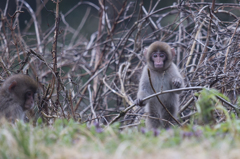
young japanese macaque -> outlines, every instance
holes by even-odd
[[[146,111],[149,115],[146,121],[146,125],[148,129],[155,129],[159,127],[163,127],[166,128],[170,126],[170,124],[163,120],[167,120],[171,122],[174,121],[173,119],[161,104],[156,97],[150,99],[143,102],[142,99],[146,97],[155,93],[152,88],[149,79],[148,70],[149,68],[152,83],[153,87],[157,93],[162,91],[180,88],[184,87],[183,79],[177,67],[173,62],[173,59],[175,55],[175,50],[166,43],[157,41],[151,44],[145,52],[144,54],[147,62],[147,65],[143,69],[142,74],[140,80],[139,87],[137,95],[136,105],[142,106],[146,105]],[[163,94],[158,96],[160,100],[166,107],[171,114],[176,119],[179,106],[179,92],[174,92],[170,93]]]
[[[4,118],[8,120],[9,121],[14,123],[16,119],[25,121],[24,120],[25,116],[25,111],[31,109],[34,105],[34,95],[36,92],[38,87],[37,82],[34,81],[30,76],[22,74],[17,74],[11,76],[4,81],[1,88],[0,89],[0,118]]]

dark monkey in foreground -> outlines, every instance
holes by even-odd
[[[11,76],[3,82],[3,83],[0,89],[0,118],[5,118],[9,121],[13,122],[17,119],[22,120],[24,120],[25,115],[25,111],[31,109],[34,105],[34,94],[36,93],[38,85],[37,84],[32,78],[27,75],[21,74],[17,74]]]
[[[155,93],[153,90],[149,80],[148,70],[149,70],[153,87],[157,93],[158,92],[168,90],[175,89],[184,87],[184,83],[181,75],[177,67],[173,62],[173,57],[175,56],[175,52],[174,48],[172,48],[166,43],[157,41],[157,42],[152,43],[144,54],[147,62],[147,64],[143,69],[142,74],[140,80],[136,103],[137,105],[142,106],[146,105],[146,112],[148,112],[150,117],[147,118],[146,125],[149,129],[153,128],[157,128],[161,126],[166,128],[170,125],[162,120],[163,119],[170,121],[173,121],[172,117],[169,114],[160,103],[156,96],[144,102],[141,100],[144,98]],[[160,100],[166,107],[175,119],[178,111],[179,103],[179,92],[174,92],[172,93],[168,93],[158,96]],[[151,118],[152,117],[160,119],[156,119]]]

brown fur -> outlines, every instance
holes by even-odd
[[[182,76],[180,74],[176,65],[172,62],[175,52],[170,47],[167,43],[159,42],[155,42],[149,46],[148,50],[145,55],[147,60],[147,64],[144,68],[140,80],[139,87],[137,97],[140,100],[154,93],[150,84],[148,74],[148,69],[150,70],[152,83],[154,88],[157,92],[179,88],[184,87]],[[158,97],[154,97],[141,104],[146,105],[146,112],[148,112],[150,116],[161,119],[173,121],[171,117],[159,102],[157,98]],[[176,118],[179,105],[179,92],[170,93],[159,95],[159,98],[175,118]],[[154,68],[153,60],[151,60],[151,54],[155,51],[163,51],[167,54],[167,58],[164,64],[164,68],[158,69]],[[161,120],[154,119],[148,118],[146,124],[148,128],[158,128],[167,124]],[[169,125],[165,126],[166,127]]]
[[[37,88],[37,83],[30,77],[26,75],[20,74],[16,74],[18,75],[13,75],[8,78],[2,85],[1,89],[0,90],[0,118],[5,118],[9,121],[13,122],[17,119],[22,120],[24,120],[25,115],[25,111],[31,108],[33,104],[32,101],[27,101],[26,93],[30,91],[32,95],[36,92]],[[33,99],[33,98],[34,97],[30,98]]]

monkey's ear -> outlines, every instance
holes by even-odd
[[[176,54],[175,49],[173,48],[171,48],[171,51],[173,58]]]
[[[13,81],[8,88],[10,92],[11,91],[15,88],[15,87],[17,84],[17,82],[15,81]]]

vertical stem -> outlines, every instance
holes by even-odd
[[[207,53],[207,47],[209,42],[211,31],[211,25],[213,17],[212,13],[214,12],[215,4],[215,0],[212,0],[212,5],[209,13],[210,15],[210,19],[208,27],[207,37],[206,42],[204,47],[203,52],[201,55],[200,59],[199,64],[201,64],[205,58]]]
[[[56,74],[57,68],[57,42],[59,27],[59,0],[57,0],[56,5],[56,10],[55,25],[54,36],[54,40],[52,48],[52,56],[54,61],[53,68],[53,69]]]
[[[50,99],[53,93],[55,86],[55,82],[56,78],[60,79],[59,75],[57,71],[57,41],[59,29],[59,20],[60,22],[59,15],[59,2],[60,4],[59,0],[58,0],[54,3],[56,3],[56,9],[55,26],[54,35],[54,39],[52,47],[53,66],[53,73],[54,71],[53,77],[51,83],[51,92],[49,93],[48,100]],[[60,105],[59,102],[59,92],[60,86],[58,81],[57,92],[57,98],[55,103],[57,104],[55,105]],[[47,106],[45,109],[48,110]]]
[[[181,7],[180,9],[180,14],[179,21],[180,23],[179,28],[178,43],[181,43],[182,36],[182,32],[183,24],[181,23],[181,19],[185,18],[183,16],[183,12],[181,11]],[[181,47],[179,47],[181,46],[177,47],[177,60],[176,64],[179,65],[180,61],[180,57]],[[181,1],[179,0],[178,1],[178,5],[180,5]]]
[[[104,6],[103,2],[104,4],[104,0],[99,0],[99,3],[101,7],[99,18],[98,31],[97,40],[98,38],[98,41],[101,36],[102,27],[103,21],[102,23],[103,19]],[[95,71],[100,63],[100,60],[102,55],[101,54],[101,50],[99,44],[96,49],[95,64],[94,69]],[[91,97],[95,98],[96,96],[97,90],[97,86],[99,79],[99,78],[100,77],[96,76],[93,81],[93,96]]]

